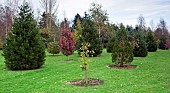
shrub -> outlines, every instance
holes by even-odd
[[[57,41],[53,41],[55,42],[50,42],[48,45],[47,51],[52,54],[55,55],[53,54],[58,54],[60,51],[59,46]]]

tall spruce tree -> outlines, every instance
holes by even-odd
[[[112,54],[112,62],[116,63],[115,64],[120,66],[121,67],[122,67],[126,64],[130,64],[133,60],[133,49],[129,41],[128,40],[127,31],[123,25],[122,23],[120,26],[120,28],[118,32],[117,30],[116,39],[113,47]]]
[[[82,47],[82,43],[85,42],[90,44],[89,48],[88,46],[89,51],[94,51],[94,53],[87,53],[89,54],[89,58],[90,57],[94,56],[95,57],[101,54],[102,52],[102,48],[101,41],[100,41],[98,33],[96,28],[95,27],[94,21],[92,21],[92,20],[88,14],[85,14],[85,17],[83,18],[82,27],[82,34],[80,38],[78,40],[76,46],[77,49],[80,56],[81,49],[80,48]]]
[[[45,58],[45,49],[44,44],[38,30],[36,23],[33,18],[33,13],[27,2],[24,2],[19,9],[20,9],[20,11],[18,17],[14,19],[14,21],[12,29],[7,38],[5,47],[3,51],[3,55],[5,59],[5,63],[7,67],[8,68],[12,70],[25,70],[39,68],[44,64]]]
[[[147,46],[148,52],[156,52],[157,50],[157,42],[154,36],[153,37],[153,33],[149,27],[146,39]]]
[[[135,57],[146,57],[148,53],[145,39],[144,40],[144,35],[143,35],[141,30],[140,32],[141,28],[140,30],[137,26],[135,29],[135,44],[134,48],[133,53]]]

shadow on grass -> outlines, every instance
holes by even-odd
[[[106,67],[110,68],[123,69],[128,70],[138,68],[140,67],[136,65],[128,65],[126,64],[122,66],[113,64],[109,65]]]
[[[52,57],[63,56],[62,54],[53,54],[55,55],[51,54],[46,55],[49,57]]]
[[[77,62],[79,61],[72,59],[68,59],[70,60],[59,60],[62,62]]]
[[[45,66],[42,66],[42,67],[31,69],[26,69],[22,70],[16,69],[12,69],[4,67],[3,69],[6,71],[15,71],[13,72],[17,71],[15,72],[20,71],[32,71],[41,70],[45,68]]]

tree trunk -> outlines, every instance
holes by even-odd
[[[67,61],[69,61],[69,57],[67,55]]]
[[[99,40],[100,38],[101,30],[100,25],[99,23]]]
[[[120,67],[123,67],[124,66],[122,62],[120,63]]]
[[[85,80],[85,84],[89,83],[88,82],[88,70],[87,72],[88,68],[87,70],[87,65],[85,65],[85,74],[84,72]]]

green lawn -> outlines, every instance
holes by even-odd
[[[69,81],[71,81],[75,79],[79,79],[83,78],[84,73],[79,67],[81,63],[77,53],[73,54],[75,55],[70,56],[70,59],[74,59],[76,61],[74,62],[70,62],[68,63],[61,61],[67,58],[61,54],[54,56],[49,55],[51,54],[47,54],[46,61],[45,65],[40,69],[36,70],[22,71],[10,71],[5,69],[5,67],[4,60],[2,56],[0,56],[0,93],[170,93],[170,50],[165,51],[161,50],[156,51],[158,52],[153,53],[149,53],[149,55],[145,58],[135,58],[132,64],[137,66],[138,64],[139,68],[129,70],[115,69],[111,69],[106,67],[107,65],[112,64],[110,54],[106,53],[106,51],[103,51],[102,55],[99,57],[91,58],[91,61],[89,67],[89,77],[92,78],[98,78],[102,80],[104,80],[104,84],[99,86],[87,87],[81,87],[65,84]],[[3,52],[1,51],[0,51],[1,54]]]

